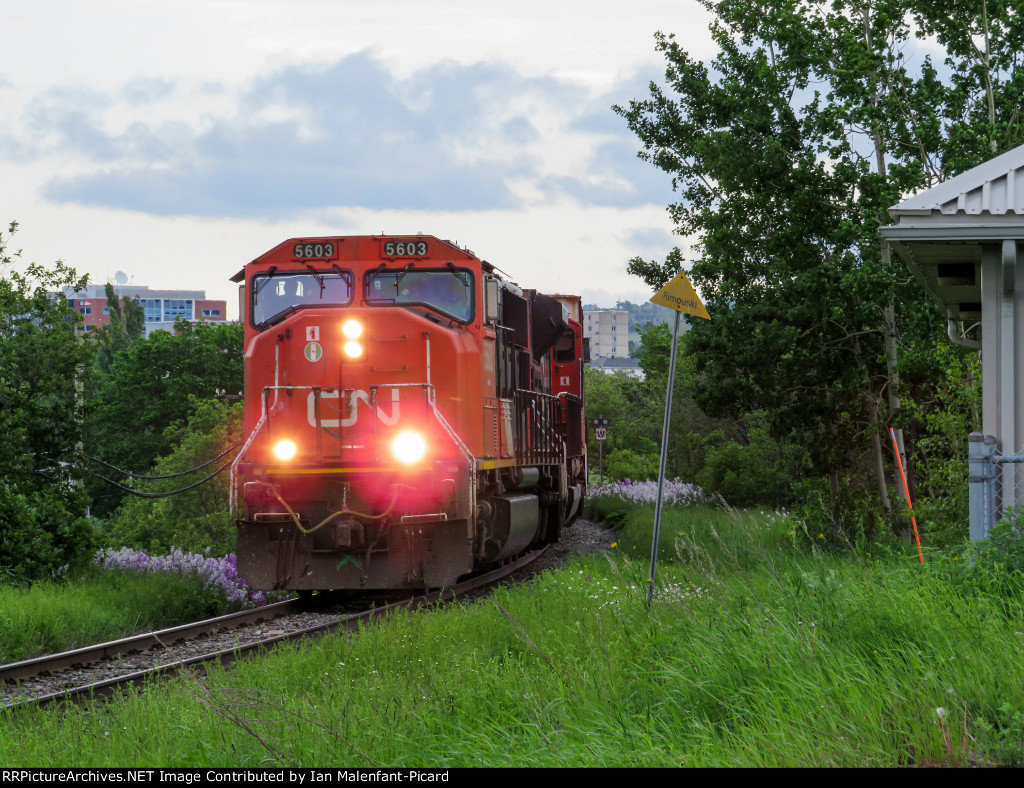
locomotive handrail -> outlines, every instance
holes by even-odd
[[[561,422],[565,432],[564,441],[566,448],[566,455],[573,454],[583,454],[585,447],[584,437],[580,422],[582,417],[583,399],[577,395],[563,391],[558,394],[559,399],[565,397],[565,409],[560,413],[563,418]]]
[[[229,516],[232,521],[237,518],[237,512],[236,469],[243,456],[248,449],[258,433],[261,429],[266,420],[266,411],[265,407],[260,419],[234,459],[230,467],[229,480]]]
[[[556,444],[560,445],[562,450],[562,460],[564,461],[567,454],[565,442],[561,435],[548,423],[548,419],[545,413],[542,411],[535,411],[538,415],[538,422],[542,428],[546,428],[549,434],[549,438]],[[559,397],[552,395],[539,394],[540,397],[551,397],[557,403]]]
[[[517,388],[513,391],[519,413],[517,419],[517,453],[521,460],[539,460],[543,462],[555,462],[567,456],[565,442],[551,425],[547,411],[560,407],[559,398],[554,395]],[[536,430],[536,442],[529,440],[531,429]]]
[[[254,428],[231,463],[229,477],[229,518],[235,519],[237,511],[236,468],[268,419],[267,394],[270,390],[275,390],[275,399],[271,411],[276,405],[278,400],[276,395],[276,391],[287,390],[322,389],[318,386],[283,386],[276,385],[263,387],[261,399],[261,416]]]

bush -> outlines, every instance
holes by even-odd
[[[634,479],[648,480],[657,478],[660,458],[657,453],[648,453],[634,451],[630,449],[618,449],[609,453],[605,461],[605,476],[611,480]]]
[[[115,548],[127,546],[155,553],[165,552],[176,546],[189,551],[202,552],[208,549],[215,555],[225,555],[235,548],[235,531],[229,515],[229,478],[227,470],[195,489],[162,498],[128,497],[110,519],[103,539],[107,546]],[[186,426],[173,426],[166,431],[168,439],[175,442],[176,447],[169,455],[155,462],[153,474],[174,474],[197,467],[239,441],[241,432],[241,404],[231,405],[219,400],[195,400],[193,413]],[[214,464],[179,478],[139,482],[134,488],[143,492],[167,492],[185,487],[204,478],[230,459],[230,454]]]
[[[791,513],[796,525],[795,530],[797,539],[808,545],[826,546],[842,550],[863,546],[878,540],[888,532],[881,508],[876,497],[857,493],[847,478],[840,483],[838,497],[833,499],[829,487],[828,480],[819,478],[807,481],[797,486],[797,496],[801,502],[793,507]]]
[[[765,505],[775,508],[790,505],[794,499],[794,482],[800,479],[806,471],[808,462],[806,451],[794,444],[782,443],[771,438],[764,426],[757,425],[750,427],[747,442],[730,441],[724,443],[724,434],[720,429],[705,439],[704,467],[697,474],[697,483],[708,493],[721,496],[733,506],[746,507]]]
[[[0,579],[20,583],[29,582],[58,575],[72,566],[84,563],[93,550],[94,538],[92,527],[86,518],[74,515],[57,491],[39,491],[24,495],[5,482],[0,482]]]

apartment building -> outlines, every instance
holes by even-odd
[[[625,358],[629,356],[629,331],[628,327],[629,315],[627,311],[585,311],[583,324],[585,337],[589,338],[591,358]]]
[[[157,329],[173,332],[175,321],[181,319],[194,323],[200,321],[226,321],[226,300],[207,300],[205,291],[195,290],[155,290],[145,286],[114,284],[114,290],[121,299],[138,298],[145,314],[144,336]],[[93,331],[110,322],[109,312],[104,285],[90,285],[83,292],[65,289],[64,293],[70,307],[83,317],[78,329],[85,332]]]

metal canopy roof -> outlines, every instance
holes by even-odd
[[[1024,214],[1024,145],[988,161],[970,170],[907,199],[890,209],[890,214],[897,219],[905,215],[925,214],[929,215],[936,211],[947,216],[954,216],[959,214],[1000,216],[1007,213]]]
[[[981,260],[983,248],[1001,245],[1003,241],[1024,241],[1024,146],[1020,146],[930,189],[910,197],[888,210],[896,224],[880,228],[882,235],[930,294],[943,305],[955,320],[972,322],[981,320]]]

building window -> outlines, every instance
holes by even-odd
[[[91,307],[81,307],[77,310],[83,315],[90,315],[92,310],[91,311]]]
[[[171,321],[178,319],[183,319],[190,320],[193,316],[193,301],[184,299],[164,299],[164,320]]]
[[[160,322],[162,318],[162,299],[140,299],[140,304],[143,308],[146,322]]]

